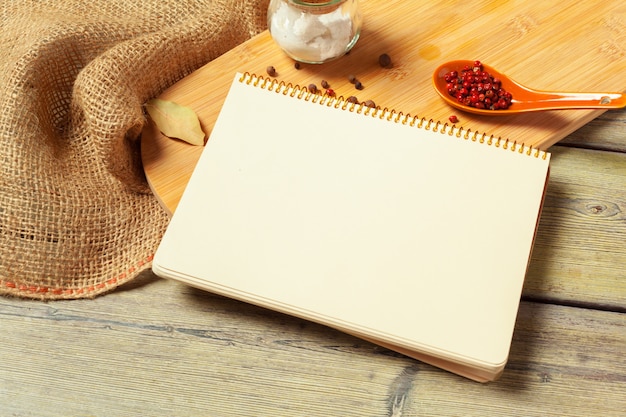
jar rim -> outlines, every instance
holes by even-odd
[[[292,3],[299,6],[317,6],[321,7],[326,6],[333,6],[345,2],[345,0],[292,0],[288,0]]]

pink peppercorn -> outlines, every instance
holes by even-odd
[[[473,66],[466,65],[460,73],[454,70],[450,71],[444,75],[447,90],[450,95],[456,98],[459,103],[480,109],[500,110],[507,109],[511,105],[512,95],[501,87],[501,81],[484,70],[481,62],[477,60],[473,62]]]

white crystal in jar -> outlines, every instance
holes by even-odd
[[[352,46],[358,37],[360,28],[360,14],[358,18],[359,27],[354,27],[354,15],[340,6],[327,13],[308,13],[304,10],[291,4],[287,1],[280,1],[280,3],[268,17],[270,33],[277,44],[289,55],[295,59],[305,62],[318,63],[344,55]]]

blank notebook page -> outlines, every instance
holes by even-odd
[[[214,292],[312,320],[355,334],[475,366],[494,367],[506,362],[548,173],[549,153],[485,143],[428,128],[390,120],[358,106],[352,111],[308,99],[298,98],[241,80],[236,76],[216,124],[155,257],[154,272]]]

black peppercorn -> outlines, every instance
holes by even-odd
[[[384,53],[379,56],[379,60],[378,61],[380,66],[384,68],[387,68],[391,66],[392,64],[391,59],[389,55],[385,53]]]

